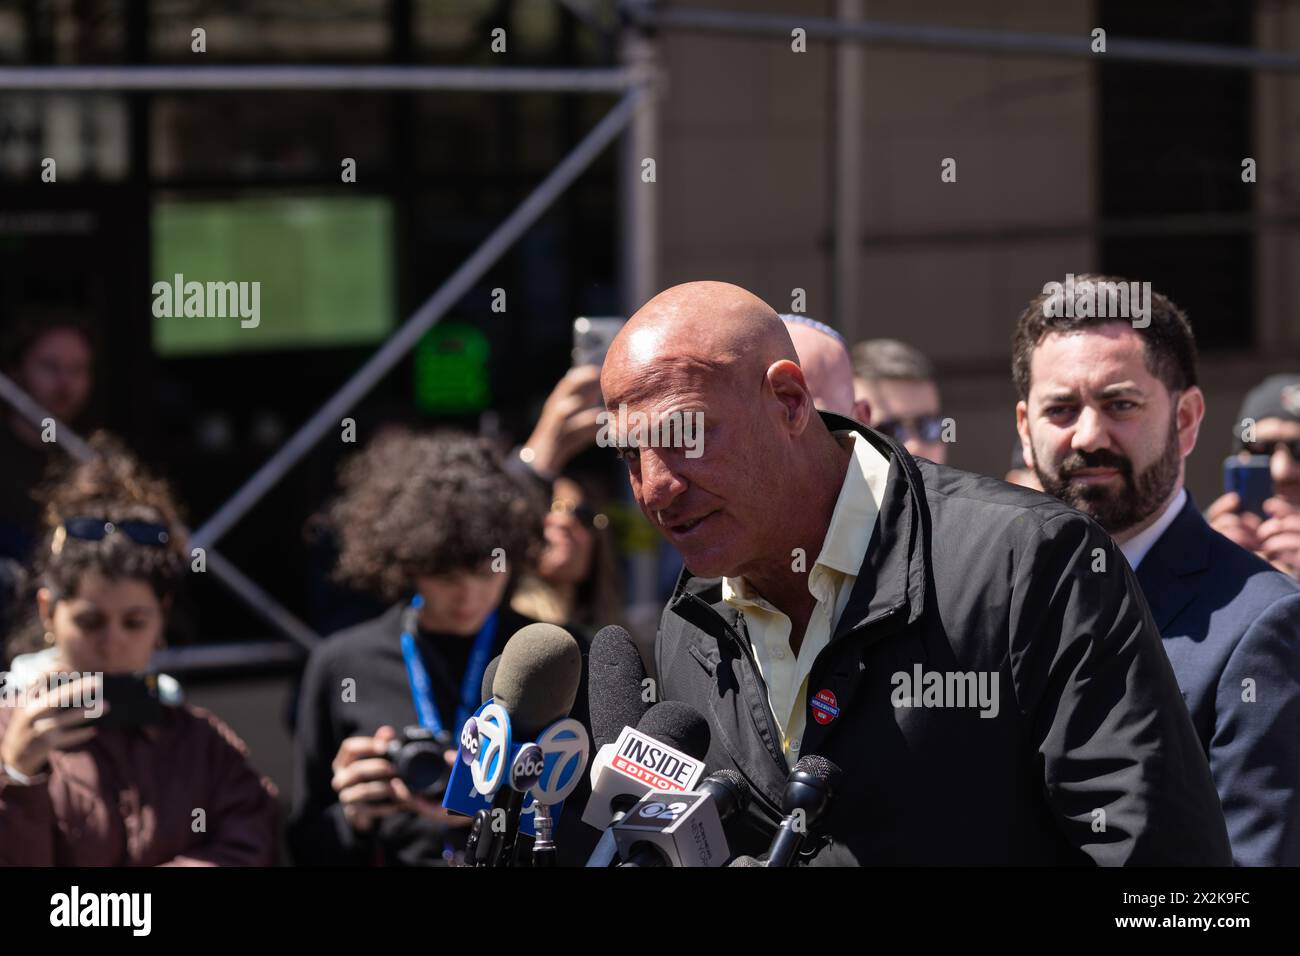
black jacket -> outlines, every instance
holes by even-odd
[[[879,517],[855,586],[830,643],[814,661],[807,696],[829,690],[839,714],[823,725],[810,710],[800,753],[824,755],[843,768],[844,778],[811,843],[810,861],[873,864],[1231,864],[1224,820],[1209,770],[1146,603],[1121,552],[1094,522],[1051,497],[912,457],[894,442],[848,419],[822,413],[830,429],[856,429],[891,461]],[[735,768],[755,791],[746,825],[728,829],[733,853],[761,853],[770,840],[789,768],[747,640],[743,616],[720,601],[719,581],[696,579],[686,570],[663,615],[655,652],[661,697],[691,703],[709,718],[713,734],[707,769]],[[955,689],[958,672],[997,680],[996,715],[982,716],[978,706],[900,706],[909,695],[925,704],[926,673],[936,672]],[[897,675],[915,676],[919,667],[923,686],[912,690]]]

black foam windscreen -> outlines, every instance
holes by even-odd
[[[485,703],[493,696],[492,689],[496,673],[501,661],[501,654],[490,661],[485,670],[481,685],[481,703]]]
[[[801,758],[795,765],[794,772],[808,774],[822,781],[833,790],[842,772],[838,765],[826,758],[819,755],[808,755]]]
[[[517,631],[506,644],[492,682],[492,696],[509,714],[514,740],[530,741],[548,725],[569,715],[576,697],[582,670],[582,653],[577,641],[564,629],[548,623],[533,623]]]
[[[725,822],[732,816],[745,810],[752,799],[752,790],[737,771],[729,769],[722,769],[708,776],[698,785],[698,789],[709,794],[715,802],[721,819]]]
[[[661,701],[649,707],[635,729],[698,760],[703,760],[707,755],[711,740],[711,732],[707,721],[699,711],[687,704],[676,701]]]
[[[588,696],[593,745],[597,749],[614,741],[625,726],[636,727],[651,705],[644,701],[646,673],[639,650],[628,632],[619,625],[607,625],[594,636],[588,655]]]

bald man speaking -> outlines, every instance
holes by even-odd
[[[843,769],[833,800],[805,845],[807,862],[882,864],[1231,864],[1225,825],[1209,770],[1144,600],[1120,551],[1092,520],[1046,496],[914,458],[891,440],[850,419],[817,410],[784,324],[762,300],[731,284],[695,281],[660,293],[630,319],[610,348],[600,379],[607,411],[620,422],[679,422],[679,427],[626,429],[616,435],[636,500],[649,520],[680,552],[686,566],[661,620],[655,653],[660,698],[688,702],[708,718],[713,731],[707,768],[738,770],[755,792],[747,818],[729,831],[733,853],[761,854],[780,820],[782,791],[789,771],[802,755],[826,756]]]

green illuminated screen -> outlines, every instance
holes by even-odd
[[[267,198],[214,201],[167,201],[154,204],[152,220],[153,260],[151,300],[153,310],[153,345],[159,356],[175,356],[255,350],[367,344],[383,340],[394,325],[391,207],[387,199],[365,198]],[[230,283],[242,284],[243,313]],[[160,282],[173,290],[181,274],[180,292],[163,292]],[[243,318],[257,302],[256,318]],[[229,292],[211,294],[218,283]],[[254,300],[252,282],[261,283]]]
[[[443,321],[424,335],[414,351],[413,364],[415,379],[414,397],[416,406],[427,414],[467,414],[481,411],[489,406],[491,399],[488,367],[491,350],[487,337],[474,326],[461,322]]]

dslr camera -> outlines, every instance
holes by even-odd
[[[418,725],[404,727],[399,736],[390,742],[384,756],[394,765],[396,774],[413,794],[430,801],[440,800],[445,792],[452,771],[443,757],[445,751],[455,747],[450,733],[444,730],[437,733]]]

